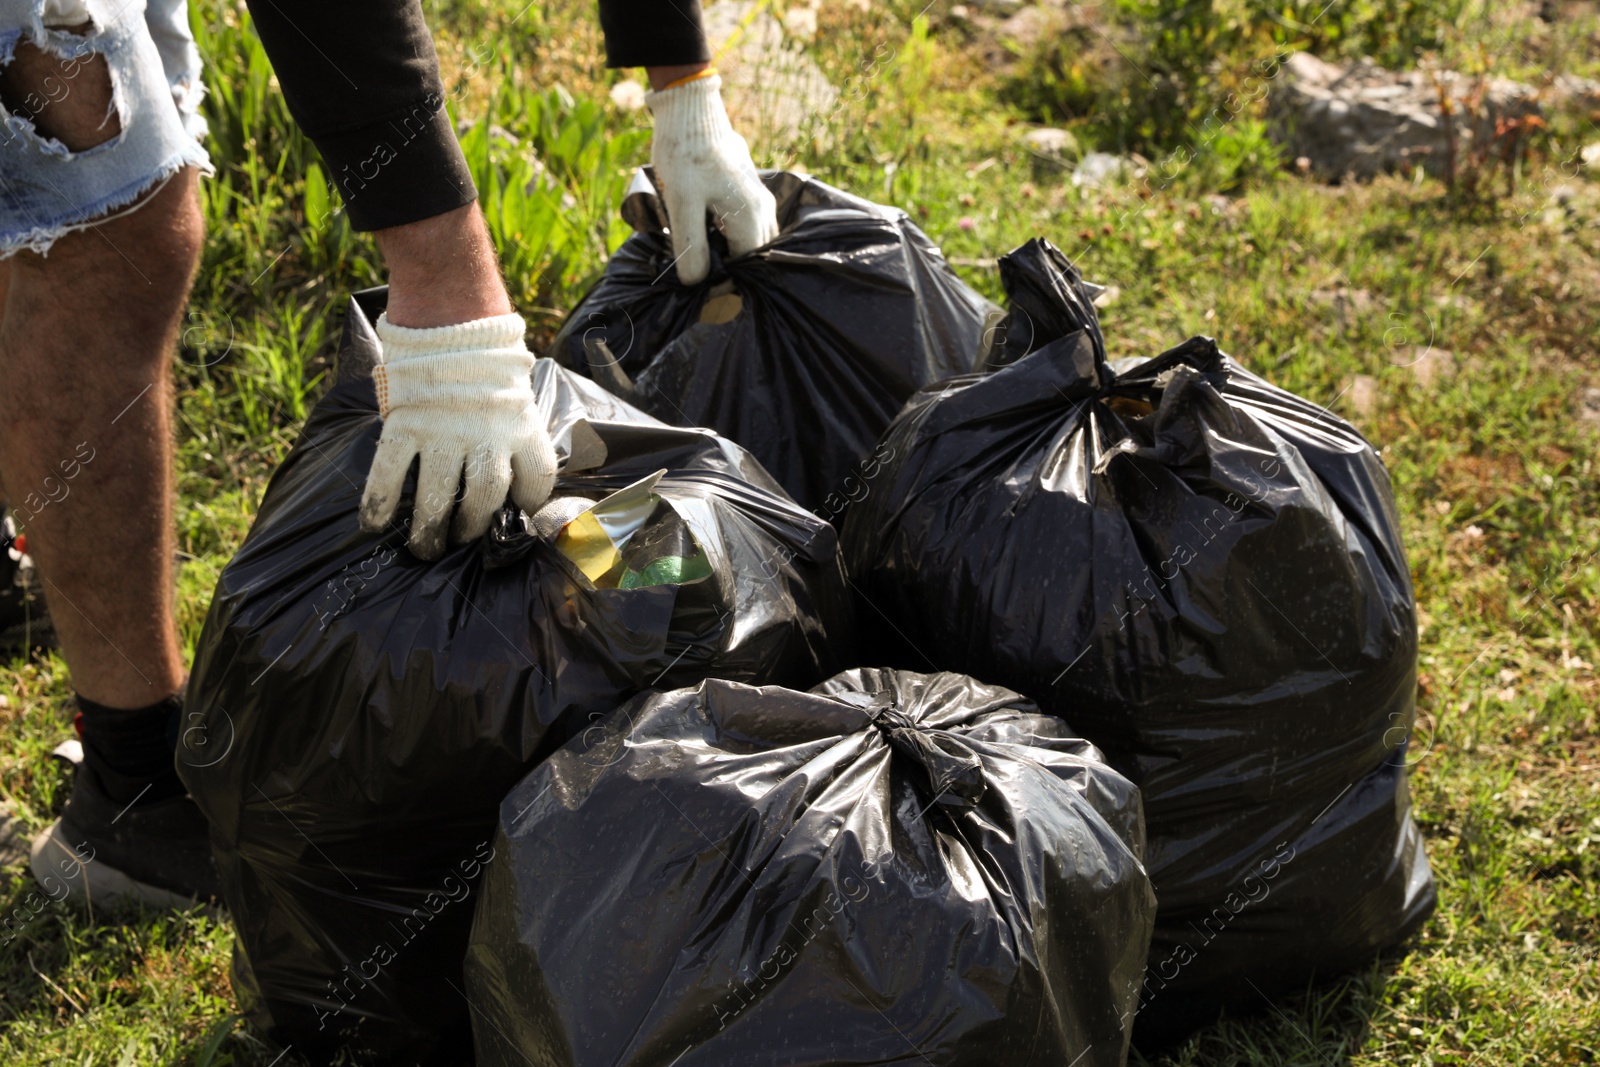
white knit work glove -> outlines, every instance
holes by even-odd
[[[710,268],[705,218],[708,208],[715,214],[718,226],[725,233],[732,256],[740,256],[774,240],[779,233],[774,196],[762,185],[745,141],[731,126],[720,95],[721,78],[714,74],[645,95],[645,100],[654,116],[652,161],[667,209],[678,277],[687,286],[702,281]]]
[[[516,505],[532,515],[547,500],[554,483],[558,463],[530,382],[534,358],[524,343],[524,319],[513,313],[445,327],[419,329],[396,326],[380,315],[376,328],[382,347],[382,362],[372,370],[384,427],[370,468],[360,508],[361,528],[379,533],[393,518],[412,459],[421,456],[409,547],[420,559],[437,559],[444,551],[446,529],[464,468],[466,489],[451,536],[459,542],[482,536],[509,493]]]

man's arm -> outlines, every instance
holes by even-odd
[[[475,209],[476,191],[446,111],[436,52],[418,0],[333,0],[248,0],[251,13],[292,114],[320,151],[341,193],[354,228],[374,231],[390,271],[389,319],[396,325],[426,327],[506,313],[510,307],[486,230]],[[702,24],[699,0],[599,0],[609,66],[646,66],[654,90],[705,68],[711,55]]]
[[[380,230],[444,214],[474,201],[476,192],[446,112],[436,53],[418,0],[371,0],[361,3],[320,0],[248,0],[251,13],[294,118],[319,149],[345,201],[352,224],[359,230]],[[700,0],[600,0],[600,13],[609,67],[649,67],[655,89],[702,67],[712,58],[702,26]]]
[[[416,555],[432,559],[443,553],[453,514],[455,540],[480,537],[508,495],[531,513],[541,505],[553,486],[557,460],[530,387],[533,358],[525,346],[523,320],[513,313],[465,159],[449,122],[434,48],[417,0],[249,0],[252,15],[294,119],[316,144],[341,192],[353,226],[374,232],[389,271],[389,305],[377,326],[384,354],[373,375],[384,425],[364,489],[360,516],[363,527],[377,532],[393,521],[410,468],[418,466],[409,543]]]
[[[344,198],[352,225],[359,230],[380,230],[441,215],[474,202],[477,194],[446,111],[437,58],[418,0],[249,0],[249,9],[293,116],[319,149]]]
[[[389,305],[376,326],[384,356],[374,373],[384,425],[360,505],[362,527],[377,532],[392,521],[409,471],[420,456],[409,545],[418,556],[435,559],[443,550],[453,512],[453,540],[480,537],[507,495],[531,514],[549,495],[556,475],[556,456],[536,408],[522,320],[512,311],[465,160],[448,119],[436,55],[418,0],[247,0],[293,116],[322,153],[357,230],[373,230],[390,271]],[[743,141],[728,127],[714,76],[652,93],[658,126],[653,158],[665,182],[681,279],[697,282],[705,273],[707,207],[723,221],[736,255],[777,235],[771,196],[761,187]],[[664,85],[662,67],[701,69],[709,56],[696,0],[602,0],[610,63],[652,67],[652,85]]]

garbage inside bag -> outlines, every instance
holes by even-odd
[[[1087,744],[1013,692],[956,675],[861,669],[844,672],[806,693],[720,681],[637,698],[553,755],[507,796],[477,912],[466,970],[480,1067],[535,1063],[548,1067],[902,1064],[1111,1067],[1124,1063],[1155,903],[1143,868],[1138,792]]]
[[[1002,259],[1004,282],[1019,296],[990,356],[1001,370],[962,378],[915,397],[884,438],[891,459],[879,490],[851,511],[845,526],[846,561],[881,662],[964,671],[1023,692],[1093,742],[1142,790],[1149,843],[1146,860],[1160,903],[1135,1042],[1157,1046],[1228,1005],[1262,1008],[1264,995],[1357,965],[1417,928],[1436,900],[1421,837],[1410,819],[1406,768],[1413,724],[1417,636],[1414,599],[1389,480],[1377,453],[1350,424],[1252,374],[1200,337],[1153,358],[1108,362],[1087,290],[1066,256],[1039,240]]]
[[[569,316],[549,354],[659,418],[674,424],[709,427],[744,445],[801,504],[835,520],[875,472],[868,455],[885,427],[916,388],[972,369],[999,310],[956,277],[935,245],[898,209],[870,203],[800,174],[773,171],[763,178],[776,198],[781,236],[753,254],[729,261],[720,233],[713,236],[712,269],[703,283],[685,287],[677,281],[664,211],[647,172],[639,172],[622,211],[636,231],[611,258],[603,277]]]
[[[303,1054],[346,1046],[390,1062],[462,1062],[470,1055],[468,1007],[458,988],[476,884],[497,861],[493,835],[497,807],[509,789],[564,739],[642,689],[691,684],[710,674],[761,683],[810,685],[838,670],[833,641],[849,639],[843,579],[832,527],[795,506],[741,448],[708,432],[667,427],[545,359],[535,363],[534,386],[563,464],[554,499],[529,522],[515,509],[502,510],[489,534],[428,564],[408,554],[401,524],[381,536],[358,530],[357,503],[381,427],[369,374],[382,291],[359,295],[348,313],[340,380],[314,410],[294,450],[273,477],[252,531],[221,577],[197,651],[186,705],[192,721],[179,749],[180,772],[208,819],[238,940],[236,986],[254,1021]]]

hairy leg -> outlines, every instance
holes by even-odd
[[[38,564],[60,644],[78,694],[111,708],[135,708],[155,704],[177,691],[182,679],[182,663],[173,620],[172,445],[170,359],[203,238],[194,171],[185,169],[148,197],[137,210],[59,239],[46,256],[23,252],[10,259],[0,334],[0,462],[13,513]],[[98,56],[75,73],[69,95],[45,105],[33,118],[41,132],[77,149],[104,141],[117,131],[114,115],[108,122],[109,76]],[[24,43],[0,80],[0,96],[12,104],[43,84],[60,61]]]

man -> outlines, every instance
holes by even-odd
[[[195,189],[209,162],[202,144],[200,63],[181,0],[63,0],[0,0],[0,309],[0,474],[20,522],[76,690],[84,759],[64,814],[33,846],[34,875],[100,904],[135,900],[163,906],[217,893],[203,820],[173,770],[184,670],[172,616],[171,354],[204,235]],[[535,411],[523,322],[510,305],[467,168],[444,109],[436,56],[417,0],[255,0],[250,9],[292,111],[339,182],[353,227],[373,232],[389,271],[389,308],[377,326],[385,357],[375,373],[385,423],[360,508],[363,527],[377,531],[393,521],[403,480],[415,459],[419,469],[409,547],[422,558],[437,558],[447,540],[479,537],[506,497],[532,512],[550,492],[557,460]],[[697,282],[708,269],[706,211],[714,212],[737,256],[777,236],[775,206],[725,115],[695,0],[601,0],[609,64],[648,67],[656,129],[652,155],[668,207],[680,280]]]

